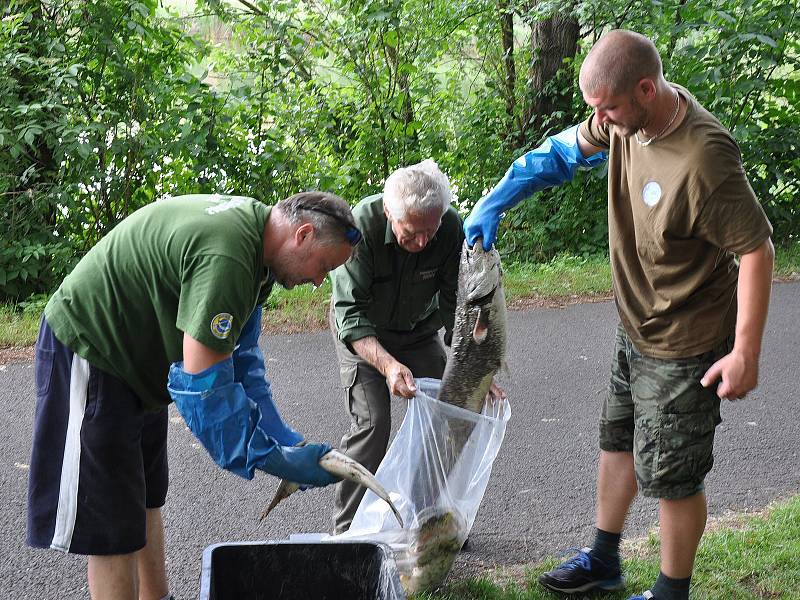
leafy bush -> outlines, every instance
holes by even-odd
[[[576,85],[578,65],[593,41],[608,27],[630,27],[652,37],[662,54],[668,79],[687,86],[733,133],[740,144],[748,176],[774,226],[778,242],[800,234],[800,207],[796,199],[800,177],[800,80],[797,5],[776,0],[669,0],[657,3],[587,0],[571,4],[580,35],[577,53],[537,92],[531,92],[530,70],[541,57],[532,28],[564,10],[564,3],[547,0],[531,4],[482,0],[349,0],[229,2],[198,0],[198,19],[184,18],[161,8],[158,0],[51,0],[47,2],[7,0],[0,10],[0,226],[6,230],[0,254],[0,301],[53,290],[79,257],[132,211],[165,195],[202,192],[242,193],[270,203],[303,189],[333,190],[353,203],[380,189],[386,176],[397,167],[432,156],[449,176],[463,214],[500,179],[511,161],[566,124],[580,121],[587,111]],[[547,260],[561,253],[588,254],[606,250],[606,196],[604,175],[592,173],[517,207],[503,220],[498,243],[504,252],[519,260]],[[566,100],[566,106],[542,114],[530,113],[532,94],[550,94]],[[513,49],[503,46],[501,18],[513,14]],[[507,58],[516,66],[516,79],[510,83]]]

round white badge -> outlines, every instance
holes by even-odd
[[[662,190],[659,184],[654,181],[649,181],[644,187],[642,193],[643,200],[648,206],[653,207],[661,200]]]

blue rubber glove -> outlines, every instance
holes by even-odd
[[[300,489],[305,489],[308,485],[322,487],[341,480],[318,466],[319,460],[332,449],[326,444],[309,444],[301,447],[285,447],[279,446],[267,455],[260,468],[265,471],[289,481],[302,484]]]
[[[246,479],[252,479],[256,468],[276,476],[289,479],[297,483],[318,486],[328,485],[339,480],[319,466],[318,459],[331,449],[327,445],[311,444],[298,448],[282,447],[264,431],[262,415],[257,405],[247,397],[241,384],[234,381],[233,360],[228,358],[197,374],[186,373],[181,362],[171,364],[168,385],[168,391],[189,428],[219,466]]]
[[[257,404],[262,416],[262,427],[266,434],[273,438],[282,446],[294,446],[303,441],[303,436],[288,426],[281,416],[272,398],[271,387],[266,375],[264,358],[258,344],[261,327],[262,310],[261,306],[256,306],[251,316],[245,324],[238,340],[238,347],[233,351],[234,380],[240,382],[244,388],[246,396]]]
[[[481,237],[484,249],[489,249],[495,242],[500,219],[503,213],[538,191],[561,184],[572,179],[579,168],[592,168],[605,162],[608,155],[604,152],[599,152],[587,158],[583,157],[577,139],[579,125],[577,125],[548,138],[542,145],[520,157],[511,165],[502,179],[490,192],[477,203],[464,223],[466,239],[470,247]]]

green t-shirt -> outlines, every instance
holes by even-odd
[[[331,273],[336,326],[340,340],[350,342],[366,337],[402,332],[420,331],[421,324],[435,331],[443,326],[449,331],[453,329],[460,255],[463,239],[462,223],[456,210],[451,206],[444,213],[439,229],[423,250],[417,253],[409,253],[398,245],[390,223],[384,214],[382,193],[364,199],[352,210],[356,224],[363,234],[363,240],[355,247],[352,258]]]
[[[608,208],[610,252],[615,298],[623,325],[635,346],[644,354],[660,358],[682,358],[710,351],[734,331],[737,311],[736,292],[738,271],[733,255],[751,252],[771,236],[772,229],[743,171],[739,148],[729,132],[683,88],[675,86],[687,103],[685,118],[674,131],[643,148],[634,138],[621,136],[611,124],[598,125],[593,115],[581,125],[580,132],[589,143],[610,150],[608,168]]]
[[[183,332],[217,352],[232,352],[242,328],[256,305],[265,301],[275,280],[263,264],[263,233],[271,208],[251,198],[214,195],[189,195],[161,200],[132,213],[91,249],[66,278],[45,307],[45,317],[59,340],[93,365],[126,381],[148,409],[155,409],[171,402],[166,386],[170,363],[182,360]]]

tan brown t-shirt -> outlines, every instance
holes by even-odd
[[[684,120],[674,131],[645,147],[619,134],[613,125],[597,125],[593,115],[580,126],[580,133],[591,144],[608,150],[608,205],[609,241],[615,299],[622,322],[635,347],[644,354],[662,358],[690,357],[710,350],[734,331],[736,316],[736,290],[738,271],[733,254],[745,254],[759,247],[773,231],[744,173],[739,148],[728,131],[683,88],[675,85],[688,104]]]

